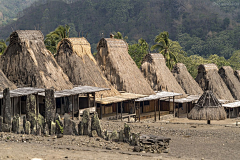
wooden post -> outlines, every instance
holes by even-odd
[[[100,119],[102,119],[102,104],[100,102]]]
[[[118,101],[116,104],[116,118],[118,121]]]
[[[160,105],[161,102],[159,98],[159,106],[158,104],[159,112],[159,121],[160,119],[160,109],[161,105],[160,107],[161,103]]]
[[[121,102],[121,122],[123,119],[122,115],[123,109],[123,102]]]
[[[88,102],[88,108],[90,108],[90,94],[88,92],[87,96]]]
[[[95,113],[97,111],[96,102],[95,97],[96,99],[96,94],[95,93],[96,92],[92,93],[93,97],[94,101],[93,99],[93,105],[95,106],[93,106],[95,109]]]
[[[39,111],[38,98],[38,94],[35,95],[36,99],[36,116],[38,120]],[[38,123],[36,123],[36,128],[38,128]]]
[[[156,112],[157,100],[155,100],[154,111],[155,109],[154,119],[156,123]]]
[[[12,101],[13,109],[13,116],[15,116],[15,109],[16,111],[15,107],[14,102],[14,97],[12,97]]]
[[[134,99],[134,105],[135,117],[135,123],[136,121],[136,117],[137,113],[136,112],[136,108],[135,103],[136,103]]]
[[[140,101],[139,104],[139,110],[138,108],[139,112],[138,110],[139,114],[139,123],[140,121]]]
[[[178,102],[178,104],[178,119],[180,115],[179,104]]]
[[[229,120],[230,118],[230,106],[229,108]]]
[[[62,114],[64,110],[63,105],[63,98],[65,97],[61,97],[61,101],[60,110],[60,116]]]
[[[20,101],[19,110],[19,117],[21,117],[21,97],[19,97],[19,103]]]
[[[74,96],[72,94],[72,120],[74,120]]]
[[[176,112],[175,107],[173,104],[173,113],[174,111],[173,115],[174,113],[173,117],[175,117]],[[170,96],[169,98],[169,107],[170,105]]]
[[[186,107],[187,109],[187,117],[188,117],[188,101],[186,105],[187,105]]]

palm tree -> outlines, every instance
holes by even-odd
[[[162,32],[158,35],[156,36],[155,40],[156,44],[151,47],[151,50],[157,49],[159,52],[159,53],[163,54],[164,58],[165,58],[167,67],[171,70],[172,70],[173,66],[177,63],[177,59],[175,55],[171,50],[172,44],[173,44],[169,38],[169,33],[165,31],[163,32]]]
[[[4,40],[0,40],[0,55],[2,55],[5,51],[7,47],[6,42]]]
[[[62,26],[61,25],[57,27],[54,31],[49,33],[49,34],[46,35],[46,39],[44,41],[45,44],[47,49],[51,51],[53,55],[54,54],[56,53],[56,49],[58,44],[61,40],[65,38],[69,38],[69,34],[70,28],[68,25]]]

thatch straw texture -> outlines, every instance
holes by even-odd
[[[151,95],[156,93],[151,89],[151,88],[138,68],[133,60],[128,53],[128,46],[126,42],[124,40],[111,38],[102,38],[99,42],[97,47],[98,51],[96,58],[97,62],[104,74],[111,83],[116,89],[120,91],[124,91],[137,94]]]
[[[141,68],[142,73],[143,73],[151,87],[156,91],[161,91],[159,90],[173,92],[177,93],[181,93],[185,95],[185,93],[174,77],[171,72],[166,65],[165,60],[162,54],[158,53],[150,53],[146,55],[142,63]]]
[[[215,96],[212,91],[208,90],[203,93],[203,94],[199,99],[197,103],[188,115],[189,120],[190,119],[199,120],[222,120],[226,119],[226,113],[224,109],[221,104]]]
[[[2,70],[0,70],[0,91],[2,91],[7,88],[9,88],[11,90],[17,89],[17,88],[12,82],[8,80],[4,73],[3,74]]]
[[[240,70],[236,70],[234,73],[238,80],[240,81]]]
[[[219,99],[230,100],[228,101],[233,102],[234,100],[229,90],[224,82],[220,76],[218,72],[218,69],[216,65],[214,64],[206,64],[202,65],[199,65],[198,70],[198,74],[195,80],[204,91],[207,88],[213,91],[213,92],[216,96]]]
[[[236,76],[235,77],[233,69],[229,66],[224,66],[219,69],[219,74],[222,78],[225,83],[230,91],[232,95],[235,99],[240,100],[240,83]]]
[[[73,88],[72,84],[57,63],[54,58],[50,51],[47,50],[45,46],[43,41],[44,39],[43,35],[41,31],[33,30],[20,30],[13,32],[10,36],[10,43],[6,51],[1,57],[1,66],[2,70],[8,78],[11,81],[20,87],[26,87],[51,88],[58,90],[69,89]]]
[[[109,88],[112,90],[102,91],[97,93],[95,97],[102,97],[100,96],[106,97],[120,95],[120,94],[110,83],[106,78],[101,71],[94,58],[91,52],[91,50],[90,43],[84,38],[66,38],[68,39],[64,39],[58,44],[57,51],[56,60],[63,70],[68,76],[71,82],[75,85],[83,85],[99,87],[105,88]]]
[[[188,71],[186,67],[183,63],[177,63],[173,68],[172,72],[177,81],[182,88],[185,92],[186,93],[192,95],[201,95],[203,94],[203,90],[199,87],[198,83],[195,81]]]

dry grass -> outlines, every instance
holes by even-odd
[[[124,40],[111,38],[102,38],[99,42],[97,47],[98,51],[96,58],[97,62],[104,74],[111,83],[116,89],[120,91],[124,91],[137,94],[151,95],[156,93],[151,89],[151,88],[138,68],[133,60],[128,53],[128,46],[126,42]]]
[[[26,87],[51,88],[57,90],[70,89],[74,87],[57,63],[54,58],[50,51],[47,50],[44,44],[43,39],[44,39],[43,35],[40,31],[34,30],[19,30],[12,33],[10,37],[10,43],[6,51],[1,57],[1,64],[2,62],[1,68],[10,81],[14,83],[19,87]]]
[[[91,52],[91,49],[90,44],[86,39],[82,37],[83,38],[71,38],[63,39],[58,45],[57,50],[56,59],[58,63],[62,68],[63,70],[68,76],[71,82],[75,85],[85,85],[105,88],[109,88],[112,90],[104,91],[103,91],[96,93],[96,97],[100,98],[102,94],[103,97],[115,96],[120,94],[110,83],[103,74],[97,64]]]
[[[213,91],[213,92],[219,100],[220,99],[228,100],[231,102],[235,101],[225,83],[218,73],[218,69],[216,65],[214,64],[206,64],[204,65],[200,65],[198,68],[198,74],[196,78],[196,81],[203,90],[204,90],[209,87],[209,89]],[[206,85],[209,84],[209,86]]]
[[[178,63],[173,67],[173,71],[172,72],[177,81],[185,92],[188,94],[193,95],[199,95],[203,94],[203,90],[200,88],[198,84],[193,78],[188,71],[186,67],[183,63]]]

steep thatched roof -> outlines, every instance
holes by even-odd
[[[224,109],[221,104],[215,96],[212,91],[208,90],[206,90],[199,99],[197,103],[188,115],[189,120],[190,119],[199,120],[222,120],[226,119],[226,113]]]
[[[41,31],[33,30],[19,30],[14,32],[10,36],[10,43],[6,51],[1,57],[1,68],[10,81],[11,81],[20,87],[28,87],[49,88],[53,88],[57,90],[70,89],[74,86],[72,84],[57,63],[54,58],[50,51],[47,50],[45,46],[43,41],[44,39],[43,35]]]
[[[98,51],[96,58],[97,62],[104,74],[111,83],[116,89],[120,91],[124,91],[137,94],[151,95],[156,93],[151,89],[151,88],[145,79],[133,60],[128,53],[128,46],[126,42],[124,40],[111,38],[102,38],[99,42],[97,47]]]
[[[240,83],[236,76],[235,77],[233,69],[229,66],[224,66],[219,69],[219,75],[220,75],[227,86],[231,93],[234,98],[240,100]]]
[[[9,88],[11,90],[17,89],[17,88],[12,82],[8,80],[4,73],[3,74],[2,70],[0,70],[0,91],[2,91],[7,88]]]
[[[220,76],[218,72],[218,69],[216,65],[214,64],[205,64],[203,65],[199,65],[198,70],[198,74],[196,78],[196,81],[203,90],[204,90],[207,88],[208,88],[213,91],[213,92],[216,96],[218,99],[222,99],[229,100],[230,102],[234,101],[234,99],[231,94],[229,90],[224,82]]]
[[[68,39],[64,39],[58,44],[57,51],[56,59],[58,63],[62,68],[63,70],[68,76],[71,82],[75,85],[83,85],[99,87],[106,88],[111,88],[111,90],[103,91],[97,93],[96,97],[101,97],[102,94],[103,96],[104,97],[115,96],[120,94],[110,83],[106,78],[101,71],[94,58],[91,52],[91,50],[90,43],[84,38],[66,38]]]
[[[240,70],[236,70],[234,73],[238,80],[240,81]]]
[[[166,91],[180,93],[184,94],[185,96],[185,93],[174,77],[171,72],[166,65],[165,60],[162,54],[158,53],[148,53],[143,60],[141,67],[141,70],[151,87],[156,91],[161,91],[159,90]]]
[[[183,63],[178,63],[173,67],[173,71],[172,72],[177,81],[182,88],[187,94],[194,95],[201,95],[203,94],[203,90],[200,88],[198,84],[193,78],[188,71],[186,67]]]

